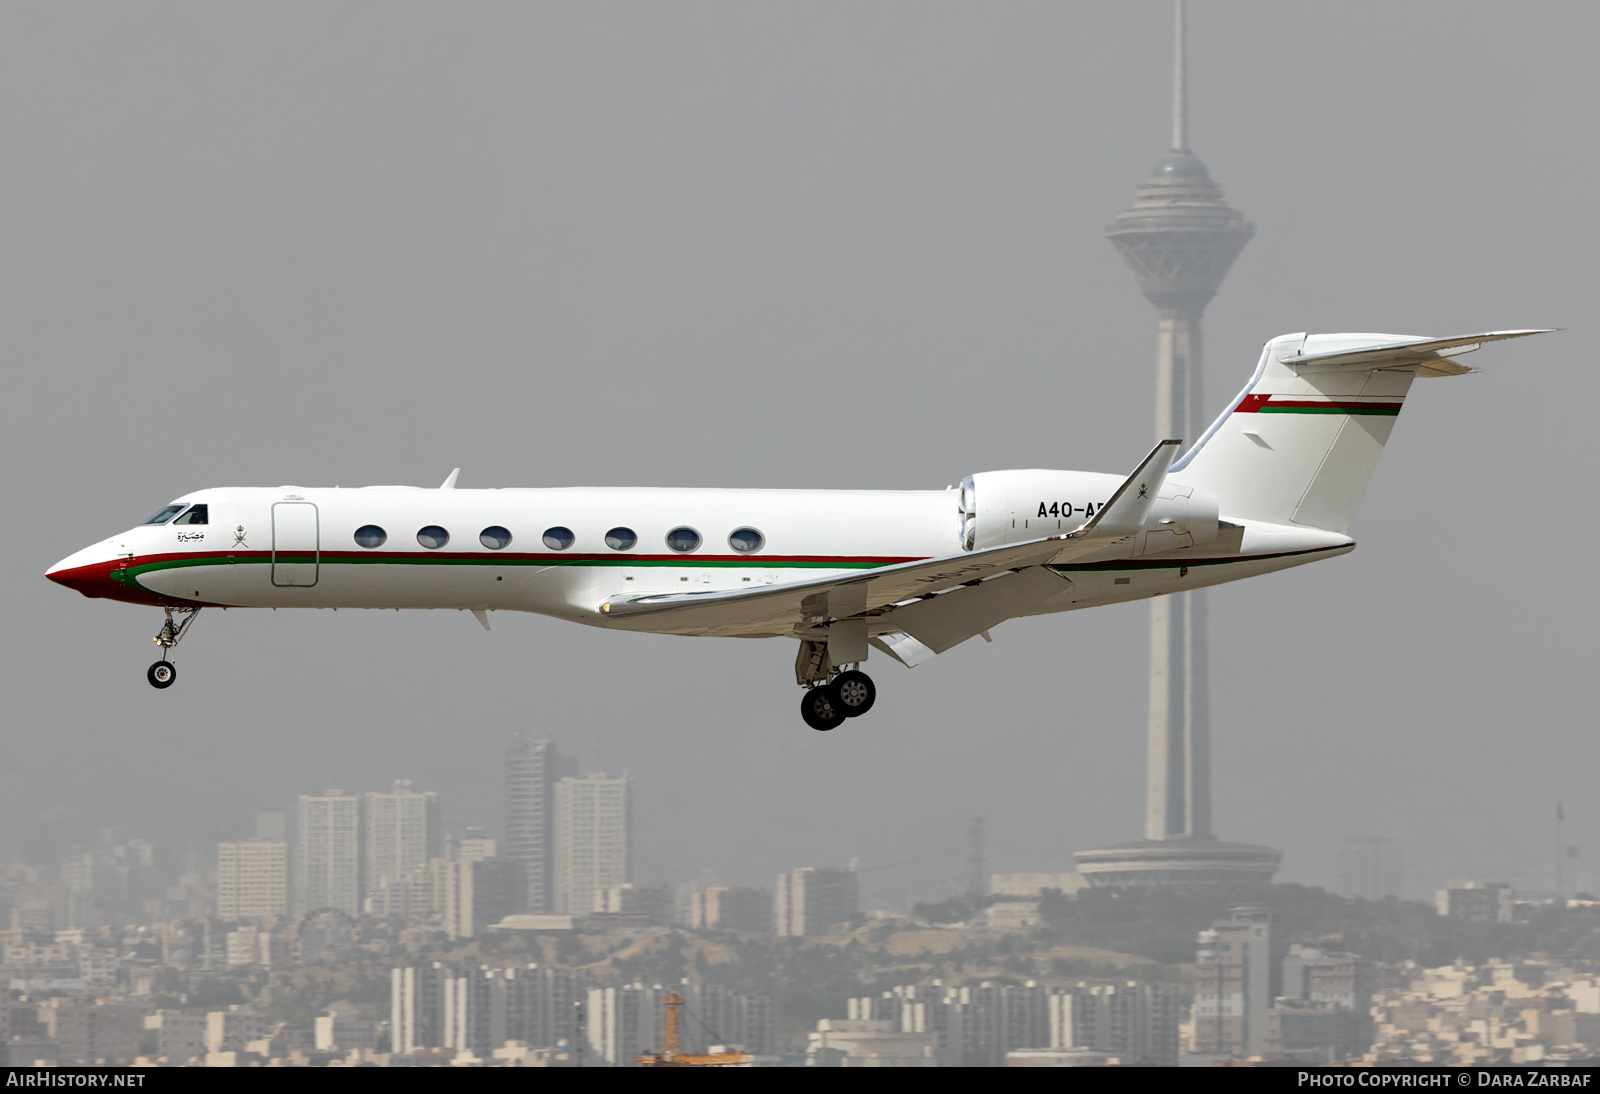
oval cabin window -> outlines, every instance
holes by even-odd
[[[669,531],[666,536],[666,544],[671,550],[681,553],[692,552],[700,546],[702,541],[699,533],[694,529],[684,526],[680,526]]]
[[[753,528],[746,527],[735,530],[729,537],[730,546],[736,551],[742,553],[753,553],[761,550],[765,542],[763,533]]]

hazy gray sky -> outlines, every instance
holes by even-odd
[[[1063,869],[1070,851],[1137,836],[1142,828],[1147,608],[1144,603],[1011,623],[914,671],[873,661],[882,694],[872,717],[825,736],[800,724],[791,644],[621,635],[501,613],[487,634],[465,613],[206,612],[182,648],[180,685],[159,693],[144,682],[159,611],[82,598],[43,579],[46,566],[191,489],[224,485],[437,483],[459,465],[462,485],[943,486],[977,470],[1040,466],[1126,471],[1150,443],[1155,319],[1102,232],[1165,150],[1169,127],[1169,3],[584,3],[569,4],[10,4],[0,7],[0,346],[5,366],[5,718],[0,824],[13,828],[52,806],[167,838],[218,839],[324,785],[374,790],[401,776],[442,792],[450,823],[501,826],[501,751],[514,730],[553,736],[583,761],[637,777],[642,881],[686,878],[709,866],[728,881],[758,883],[795,864],[894,863],[960,845],[971,816],[987,816],[994,869]],[[1357,553],[1212,594],[1218,833],[1286,849],[1284,880],[1323,881],[1331,839],[1377,832],[1445,875],[1513,877],[1552,857],[1554,801],[1566,800],[1570,841],[1600,857],[1592,586],[1578,550],[1600,533],[1579,481],[1600,383],[1593,362],[1598,7],[1590,3],[1192,3],[1192,145],[1258,230],[1207,316],[1207,401],[1219,406],[1246,377],[1265,338],[1295,330],[1440,334],[1553,325],[1568,332],[1481,352],[1482,376],[1417,385],[1357,522]],[[962,874],[959,854],[867,875],[874,901]]]

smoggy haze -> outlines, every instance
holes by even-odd
[[[183,681],[162,693],[144,683],[159,611],[80,598],[44,580],[46,566],[192,489],[217,485],[437,483],[459,465],[462,485],[942,486],[974,471],[1015,467],[1130,469],[1150,443],[1155,319],[1102,232],[1167,147],[1170,5],[1146,4],[10,5],[0,9],[0,348],[5,364],[5,726],[0,829],[14,838],[48,808],[178,842],[249,833],[255,814],[331,785],[369,791],[404,777],[441,794],[449,824],[502,828],[500,756],[512,731],[555,737],[589,769],[630,770],[638,791],[640,881],[686,880],[708,866],[726,881],[759,883],[800,864],[923,862],[863,875],[868,905],[958,889],[968,818],[986,816],[992,869],[1070,869],[1069,852],[1139,835],[1143,813],[1147,607],[1141,604],[1012,622],[913,671],[873,659],[884,701],[869,721],[823,736],[799,723],[791,644],[616,635],[501,612],[487,634],[465,613],[206,612],[180,650]],[[1191,144],[1257,231],[1206,316],[1206,400],[1220,410],[1270,336],[1295,330],[1439,334],[1556,325],[1568,332],[1482,351],[1477,378],[1417,385],[1357,520],[1356,554],[1211,594],[1217,831],[1287,851],[1280,879],[1324,883],[1332,839],[1371,832],[1400,842],[1422,885],[1471,876],[1530,882],[1551,854],[1554,801],[1566,800],[1569,840],[1600,856],[1589,546],[1600,531],[1585,498],[1592,406],[1600,395],[1592,348],[1597,8],[1581,3],[1215,3],[1190,6]]]

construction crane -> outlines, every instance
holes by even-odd
[[[752,1058],[748,1053],[732,1051],[706,1054],[685,1054],[681,1052],[679,1009],[683,1006],[683,997],[676,990],[668,992],[665,1002],[667,1013],[663,1051],[656,1053],[643,1053],[635,1059],[640,1066],[669,1067],[725,1067],[752,1066]]]

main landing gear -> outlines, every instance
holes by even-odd
[[[818,731],[829,731],[841,724],[846,718],[857,717],[868,712],[875,702],[876,690],[870,676],[856,669],[851,669],[838,674],[828,683],[818,683],[808,689],[802,698],[801,715],[807,725]]]
[[[801,702],[801,716],[807,725],[818,731],[831,731],[846,719],[868,713],[876,700],[876,689],[872,679],[859,669],[859,661],[836,664],[832,658],[837,649],[827,641],[802,638],[795,666],[796,682],[806,689]],[[865,649],[865,630],[857,632],[855,649]]]
[[[168,660],[169,653],[177,646],[200,612],[200,607],[176,608],[164,608],[166,620],[153,641],[162,647],[162,659],[152,664],[147,671],[147,679],[152,686],[158,689],[164,689],[171,686],[176,680],[175,664]]]

